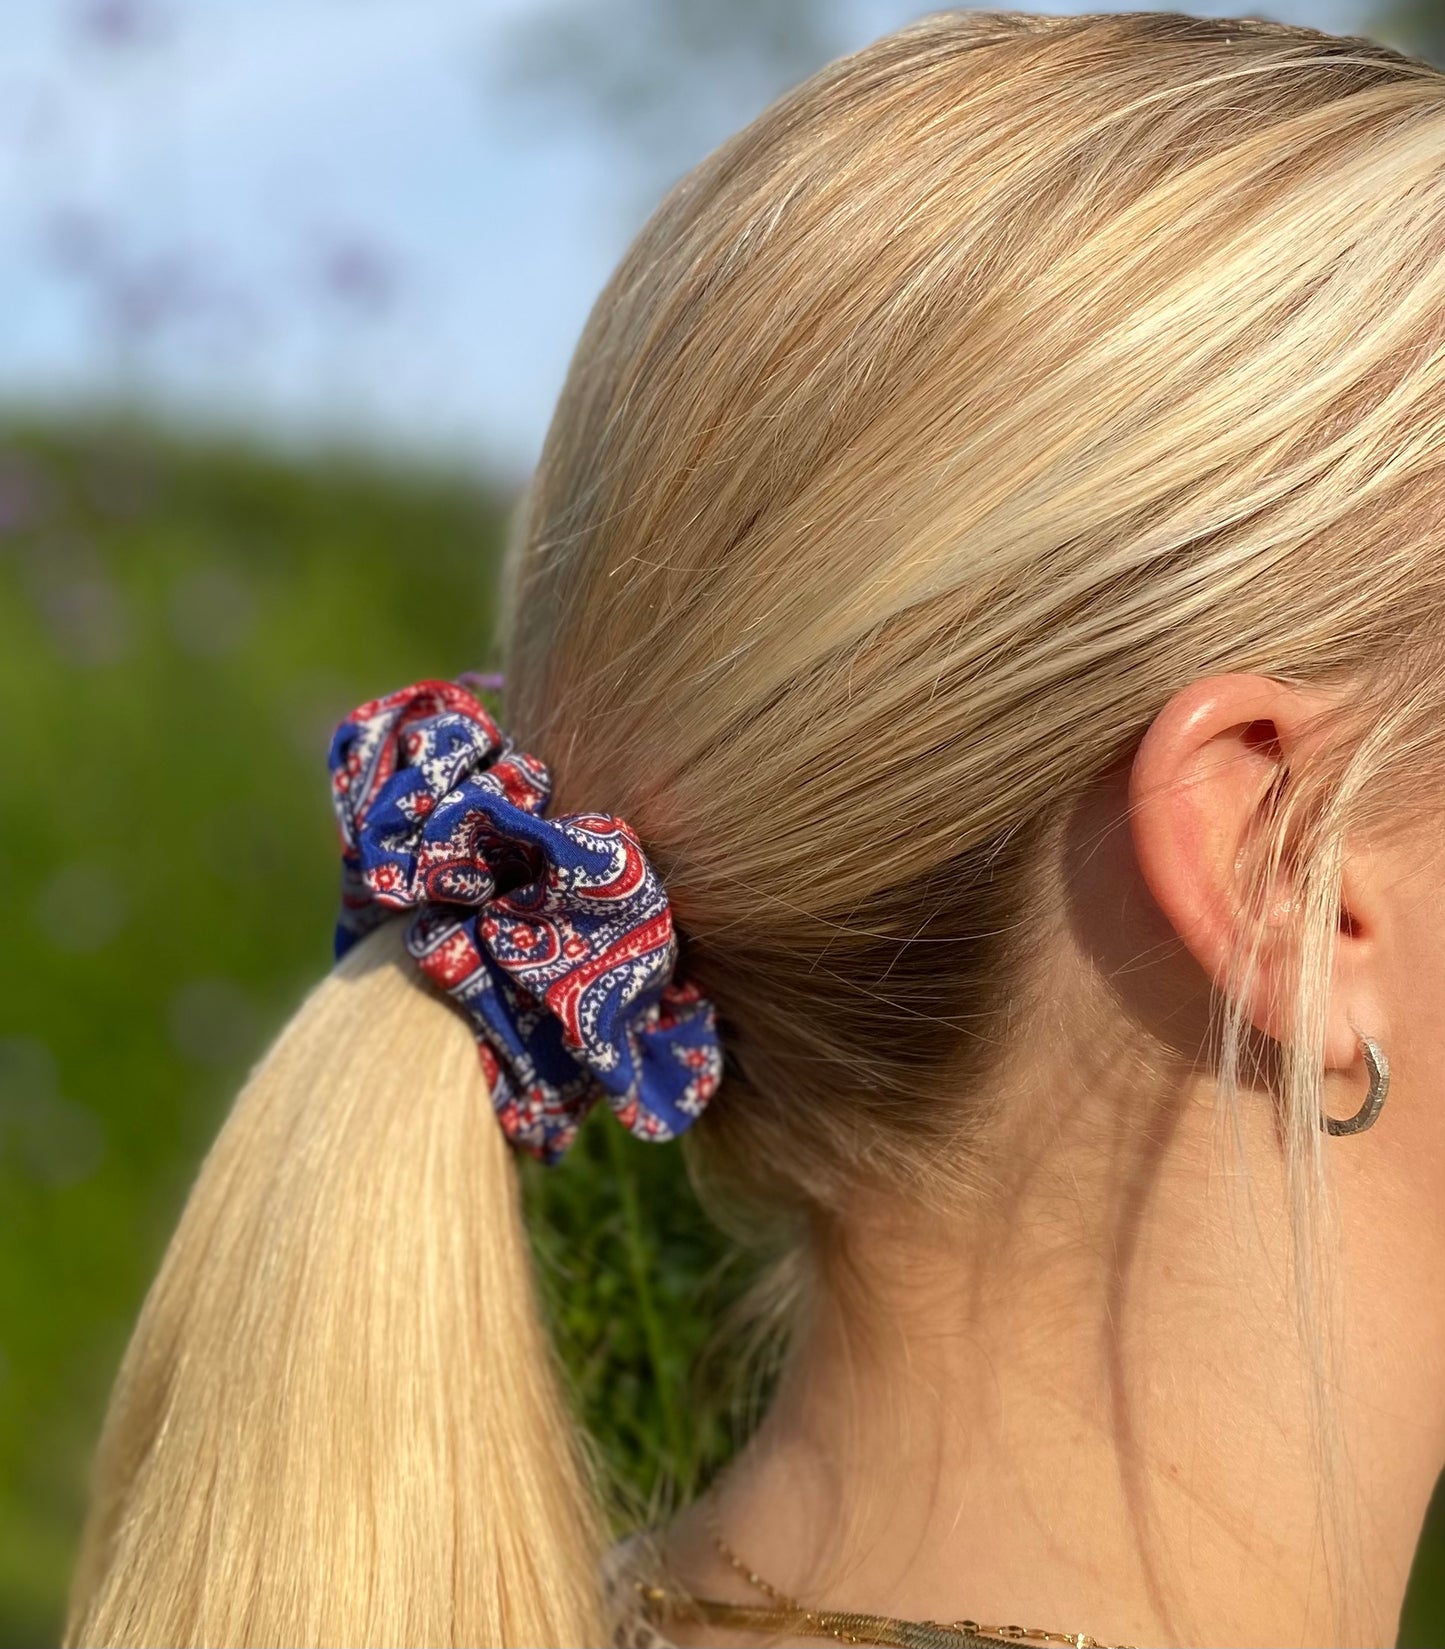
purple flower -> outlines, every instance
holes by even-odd
[[[376,313],[389,307],[395,295],[397,284],[397,272],[392,259],[378,247],[358,239],[348,239],[335,242],[323,252],[320,274],[324,289],[341,303],[355,310]]]
[[[109,49],[124,49],[151,44],[165,33],[165,17],[153,0],[86,0],[77,11],[77,26],[85,40]]]

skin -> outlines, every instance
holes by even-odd
[[[1084,1041],[1044,1025],[1010,1060],[1003,1120],[987,1165],[993,1192],[941,1217],[896,1198],[860,1201],[847,1226],[870,1334],[861,1337],[842,1311],[822,1313],[800,1342],[760,1430],[708,1497],[731,1544],[774,1585],[813,1604],[921,1619],[1035,1623],[1117,1644],[1394,1644],[1411,1559],[1445,1450],[1445,1118],[1436,1075],[1445,1065],[1445,831],[1347,842],[1326,1044],[1325,1107],[1342,1118],[1358,1110],[1369,1080],[1353,1027],[1378,1039],[1392,1064],[1390,1092],[1375,1127],[1357,1137],[1321,1137],[1339,1218],[1325,1245],[1341,1323],[1330,1409],[1344,1453],[1339,1485],[1352,1561],[1344,1621],[1333,1616],[1316,1503],[1309,1381],[1296,1320],[1276,1101],[1262,1086],[1241,1090],[1238,1144],[1204,1059],[1210,995],[1244,921],[1237,864],[1281,763],[1309,760],[1309,720],[1341,688],[1296,689],[1263,676],[1230,674],[1194,681],[1162,709],[1131,759],[1103,777],[1060,848],[1067,909],[1051,958],[1050,1001],[1094,1004]],[[708,1596],[764,1603],[716,1554],[700,1501],[666,1530],[663,1550],[679,1580]],[[1282,1034],[1273,992],[1288,975],[1295,894],[1286,870],[1273,892],[1251,1022],[1265,1038]],[[1140,1027],[1179,1057],[1173,1077],[1130,1054]],[[683,1645],[763,1640],[676,1622],[667,1629]]]

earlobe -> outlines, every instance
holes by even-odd
[[[1388,1034],[1387,1014],[1380,992],[1376,963],[1378,919],[1370,899],[1366,868],[1357,857],[1347,859],[1342,870],[1340,900],[1334,948],[1334,971],[1338,1003],[1332,1003],[1327,1029],[1324,1060],[1327,1069],[1352,1070],[1362,1058],[1364,1037],[1374,1037],[1377,1043]],[[1365,1055],[1365,1064],[1370,1065],[1371,1056]],[[1377,1080],[1371,1071],[1372,1085]]]

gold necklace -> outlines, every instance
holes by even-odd
[[[859,1612],[809,1609],[763,1578],[740,1558],[723,1536],[715,1503],[709,1503],[707,1513],[710,1534],[717,1551],[742,1578],[778,1606],[772,1610],[665,1592],[658,1587],[641,1587],[645,1600],[691,1618],[746,1630],[787,1629],[802,1635],[825,1636],[850,1645],[884,1646],[888,1649],[1010,1649],[1019,1644],[1056,1644],[1081,1649],[1127,1649],[1131,1646],[1108,1646],[1086,1633],[1066,1634],[1044,1629],[1008,1625],[986,1626],[970,1619],[946,1623],[902,1620]]]

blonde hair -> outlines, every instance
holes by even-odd
[[[554,770],[557,805],[620,812],[637,830],[672,893],[687,966],[722,1012],[730,1074],[687,1146],[701,1180],[809,1235],[823,1289],[840,1212],[855,1186],[899,1183],[940,1204],[978,1192],[996,1065],[1041,1008],[1040,965],[1065,900],[1054,863],[1072,806],[1183,684],[1208,672],[1260,672],[1293,683],[1350,682],[1317,757],[1289,780],[1255,870],[1261,891],[1286,855],[1301,892],[1300,971],[1278,1067],[1303,1321],[1314,1335],[1328,1243],[1319,1077],[1344,837],[1433,810],[1445,708],[1445,563],[1435,538],[1445,446],[1445,79],[1378,45],[1270,23],[1142,13],[1061,18],[965,11],[928,17],[824,68],[723,145],[671,190],[607,284],[576,352],[507,569],[508,724]],[[533,1297],[514,1174],[463,1023],[423,987],[385,929],[320,985],[246,1087],[203,1169],[129,1348],[106,1422],[68,1643],[601,1642],[611,1633],[595,1569],[605,1539],[586,1447],[571,1429]],[[1255,958],[1246,947],[1218,999],[1218,1081],[1228,1106],[1263,1067],[1243,1004]],[[1177,1072],[1178,1053],[1117,1022],[1144,1070]]]

